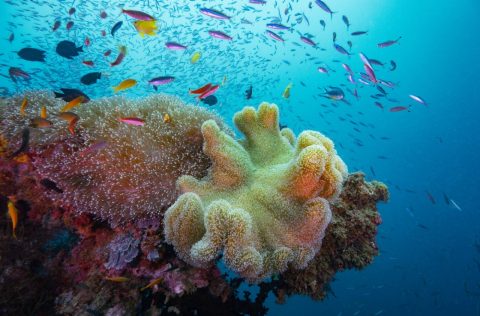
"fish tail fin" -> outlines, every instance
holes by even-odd
[[[112,88],[115,94],[116,93],[117,93],[119,89],[118,87],[112,87]]]
[[[54,92],[54,97],[56,98],[60,98],[64,96],[64,94],[62,93]]]
[[[400,39],[402,39],[402,36],[399,36],[396,41],[397,42],[399,42]]]
[[[77,48],[77,51],[82,52],[83,52],[83,46],[81,46]]]
[[[155,84],[153,87],[155,91],[158,91],[158,88]]]

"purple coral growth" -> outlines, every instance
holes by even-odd
[[[124,234],[118,236],[108,245],[109,253],[109,257],[108,262],[104,264],[105,268],[109,269],[113,269],[120,270],[126,268],[127,264],[133,261],[137,256],[139,252],[139,247],[140,240],[136,239],[130,234]]]

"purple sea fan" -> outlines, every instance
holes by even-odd
[[[137,256],[139,252],[139,245],[140,241],[129,234],[124,234],[116,237],[108,246],[109,251],[109,255],[108,262],[104,264],[105,268],[110,269],[122,270],[126,267],[128,263],[132,262]]]

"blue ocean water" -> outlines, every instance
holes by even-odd
[[[335,13],[332,18],[313,1],[266,1],[265,5],[239,1],[27,1],[1,0],[0,86],[6,95],[33,89],[57,90],[61,88],[79,88],[93,98],[114,95],[111,87],[128,78],[134,78],[140,83],[122,94],[132,97],[161,92],[179,96],[187,102],[197,103],[187,92],[208,82],[224,83],[215,95],[219,101],[213,107],[228,120],[245,105],[257,106],[262,101],[275,102],[281,109],[281,123],[290,127],[297,133],[305,129],[318,130],[333,139],[339,153],[352,171],[363,170],[369,178],[383,181],[390,186],[391,200],[379,206],[383,221],[378,238],[380,254],[365,270],[338,273],[332,285],[333,294],[320,303],[304,297],[293,297],[284,305],[275,305],[273,297],[269,301],[270,315],[453,315],[480,315],[480,205],[478,198],[480,173],[475,165],[480,159],[479,94],[480,53],[479,20],[480,4],[472,0],[447,1],[407,0],[335,0],[326,1]],[[355,86],[348,82],[341,64],[346,62],[356,74],[364,71],[359,52],[385,63],[385,67],[375,66],[377,77],[395,83],[395,89],[385,88],[391,101],[370,97],[378,92],[374,87],[357,83],[359,101],[349,93]],[[130,19],[120,13],[119,4],[149,13],[159,21],[158,36],[141,38],[133,27]],[[87,36],[91,43],[79,57],[69,60],[55,54],[56,43],[66,39],[83,46]],[[26,46],[46,50],[46,63],[21,60],[16,52]],[[293,30],[279,32],[285,42],[275,41],[266,35],[265,24],[277,20]],[[342,87],[349,103],[329,100],[319,95],[330,86]],[[198,9],[205,6],[217,9],[232,17],[229,21],[215,20],[200,14]],[[8,76],[8,67],[19,67],[31,75],[31,80],[14,83]],[[81,76],[92,71],[102,72],[102,79],[96,84],[87,87],[78,81]],[[155,90],[146,82],[156,76],[175,76],[174,81]],[[348,49],[347,40],[352,41],[351,56],[342,55],[333,48],[332,32],[337,33],[337,43]],[[108,65],[117,57],[119,45],[126,45],[128,52],[123,63],[115,67]],[[229,41],[209,37],[208,30],[220,30],[234,38]],[[169,40],[189,47],[184,51],[169,51],[164,46]],[[368,35],[350,36],[341,15],[349,16],[350,31],[368,31]],[[386,48],[379,48],[376,44],[401,37],[399,43]],[[113,38],[110,31],[117,20],[124,22]],[[313,48],[300,40],[301,35],[311,38],[317,45]],[[196,50],[202,55],[198,63],[191,65],[190,58]],[[390,112],[392,106],[409,106],[410,111]],[[409,94],[421,96],[428,104],[424,105],[409,98]],[[281,93],[292,82],[291,96],[286,100]],[[253,98],[247,101],[243,93],[252,84]],[[58,31],[51,31],[56,20],[62,22]],[[95,65],[92,69],[81,63],[91,59]],[[318,73],[319,66],[329,68],[329,74]],[[399,66],[395,71],[390,71],[390,59]],[[68,21],[75,22],[69,32],[65,27]],[[75,6],[76,12],[70,16],[68,10]],[[100,11],[108,13],[105,19],[100,18]],[[112,50],[111,56],[103,57],[106,50]],[[323,19],[326,24],[325,32],[319,22]],[[380,101],[384,110],[374,104]]]

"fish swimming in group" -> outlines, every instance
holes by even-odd
[[[20,154],[26,152],[28,149],[30,138],[30,132],[29,128],[24,128],[22,131],[22,141],[20,147],[7,158],[11,159],[14,158]]]
[[[316,0],[315,3],[323,10],[329,14],[330,14],[331,18],[333,17],[333,14],[336,13],[332,11],[326,3],[320,0]]]
[[[291,93],[292,83],[289,83],[285,89],[284,90],[282,94],[282,97],[286,99],[288,99],[289,98]]]
[[[165,44],[166,48],[167,48],[171,50],[184,50],[188,47],[175,42],[168,42]]]
[[[135,117],[124,117],[117,119],[121,122],[125,123],[129,125],[138,126],[143,126],[145,123],[146,122],[142,119]]]
[[[54,32],[61,26],[61,22],[57,20],[58,21],[55,21],[52,27],[52,31]]]
[[[160,76],[162,77],[157,77],[152,79],[148,81],[149,85],[150,83],[156,91],[158,90],[158,86],[167,84],[175,80],[175,77],[171,76]]]
[[[273,39],[277,41],[284,42],[284,39],[282,37],[275,33],[269,30],[266,30],[266,34]]]
[[[368,31],[354,31],[356,32],[352,32],[351,35],[354,36],[359,36],[363,35],[368,34]]]
[[[225,33],[220,31],[214,30],[210,30],[209,32],[210,36],[214,37],[215,38],[225,40],[230,40],[234,39]]]
[[[7,203],[8,213],[12,223],[12,234],[15,239],[17,239],[16,233],[16,229],[18,224],[18,211],[13,201],[9,198]]]
[[[351,25],[347,16],[343,15],[342,18],[343,21],[347,28],[347,31],[349,31],[349,29],[350,25]]]
[[[111,64],[110,63],[111,67],[119,65],[123,60],[126,55],[127,51],[127,50],[126,46],[120,46],[119,49],[119,54],[118,54],[116,59]],[[111,55],[110,54],[106,55],[107,52],[111,52],[109,51],[108,51],[103,55],[106,56]]]
[[[142,38],[146,35],[151,36],[155,36],[158,29],[157,25],[155,20],[138,20],[134,22],[133,23],[135,28],[138,32],[139,34]]]
[[[245,98],[248,100],[252,98],[253,88],[251,84],[248,89],[245,92]]]
[[[36,117],[30,120],[30,126],[36,128],[48,128],[52,126],[53,124],[52,122],[44,118],[40,117]]]
[[[13,82],[17,83],[17,78],[21,78],[27,80],[28,80],[32,77],[31,76],[20,68],[16,67],[10,67],[8,73],[9,71],[9,76]]]
[[[80,95],[75,98],[67,103],[61,110],[60,112],[64,112],[68,111],[77,106],[84,101],[84,97],[81,95]]]
[[[111,30],[111,35],[114,36],[116,32],[120,29],[123,24],[122,20],[121,22],[120,20],[119,22],[115,23]]]
[[[79,56],[79,52],[83,52],[83,50],[82,46],[77,47],[74,42],[68,41],[69,40],[65,40],[58,43],[56,49],[57,54],[68,59],[73,59],[73,57]]]
[[[225,20],[230,19],[230,17],[223,13],[219,11],[212,9],[206,8],[202,8],[201,7],[200,12],[205,15],[216,19]]]
[[[144,21],[154,21],[155,19],[155,18],[148,14],[141,11],[134,10],[130,10],[124,9],[122,7],[121,11],[122,13],[127,15],[137,20]]]
[[[47,178],[44,178],[39,181],[39,182],[42,186],[48,190],[55,191],[53,192],[59,193],[63,193],[63,190],[59,188],[55,182]]]
[[[210,106],[217,104],[218,100],[216,96],[214,95],[210,95],[206,97],[202,99],[201,98],[201,102]]]
[[[38,49],[34,48],[24,48],[17,52],[20,58],[21,58],[28,61],[34,61],[45,62],[45,53],[47,53],[43,50]]]
[[[325,89],[323,97],[325,97],[332,100],[343,100],[345,96],[345,95],[342,89],[337,87],[329,87],[329,89]]]
[[[80,78],[80,82],[85,85],[90,85],[95,84],[100,78],[101,80],[102,73],[100,72],[92,72],[84,75]]]
[[[196,53],[195,51],[190,60],[191,64],[194,64],[198,62],[198,61],[201,57],[201,53],[197,51]]]
[[[127,79],[125,80],[124,80],[116,86],[113,87],[114,93],[116,93],[130,88],[136,85],[137,83],[137,81],[133,79]]]
[[[90,101],[90,99],[86,94],[81,91],[77,89],[61,88],[62,93],[54,92],[55,98],[60,98],[66,102],[69,102],[73,100],[79,96],[83,96],[83,102],[81,103],[86,103]]]
[[[401,35],[400,37],[399,37],[395,40],[391,40],[377,44],[377,45],[379,48],[383,48],[391,46],[398,43],[399,41],[402,37]]]

